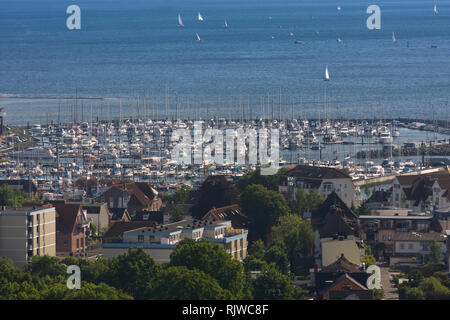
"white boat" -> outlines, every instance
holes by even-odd
[[[392,139],[392,138],[389,132],[384,132],[380,134],[379,140],[381,144],[391,144],[393,140]]]
[[[204,21],[204,19],[199,11],[198,16],[198,20],[200,21]]]
[[[228,28],[228,24],[226,18],[224,22],[224,27],[227,28]]]
[[[180,14],[178,14],[178,26],[183,27],[184,25]]]
[[[400,131],[398,129],[394,129],[392,135],[394,137],[399,137],[400,135]]]
[[[434,5],[434,9],[433,10],[435,15],[437,15],[438,14],[437,5]]]
[[[324,80],[326,81],[330,80],[328,69],[328,68],[326,65]]]
[[[341,6],[337,6],[337,10],[340,11],[341,11],[342,7],[341,9]]]
[[[199,43],[201,40],[200,35],[199,37],[198,33],[196,33],[196,38]]]
[[[339,37],[337,37],[336,41],[339,43],[343,42],[341,41],[343,40]]]
[[[393,43],[397,43],[397,40],[395,36],[394,32],[392,32],[392,39]]]

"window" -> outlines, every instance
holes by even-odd
[[[68,244],[67,239],[66,241],[65,239],[63,244],[65,248],[66,246],[67,248]]]
[[[408,249],[412,250],[414,247],[413,243],[409,243],[408,245]]]
[[[401,242],[399,246],[401,250],[402,249],[403,251],[404,247],[404,244],[402,243]]]
[[[84,248],[84,240],[85,239],[81,238],[81,247]]]
[[[77,239],[76,242],[76,247],[78,250],[79,246],[79,239]]]
[[[138,235],[138,242],[140,243],[144,242],[144,236],[142,235]]]

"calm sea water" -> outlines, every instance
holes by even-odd
[[[119,98],[123,101],[122,116],[151,117],[168,115],[187,117],[212,115],[253,117],[262,114],[271,117],[273,108],[275,116],[336,117],[399,117],[448,119],[447,103],[450,90],[450,1],[437,0],[439,15],[433,13],[433,1],[414,0],[364,1],[357,0],[321,1],[277,0],[185,0],[181,1],[135,0],[0,0],[0,105],[6,108],[8,124],[44,122],[50,120],[71,121],[75,114],[77,119],[119,117]],[[82,30],[69,32],[66,27],[66,8],[72,4],[80,5],[82,12]],[[381,30],[367,30],[366,25],[366,9],[371,3],[381,6]],[[58,99],[24,99],[24,97],[68,97],[76,95],[80,97],[102,97],[107,99],[77,101]],[[323,82],[325,66],[329,69],[331,81]],[[177,27],[178,12],[182,16],[185,28]],[[206,21],[200,22],[195,18],[200,10]],[[396,45],[391,41],[392,31],[398,40]],[[294,44],[294,39],[305,41],[304,45]],[[201,36],[202,42],[195,41],[195,32]],[[230,28],[223,28],[225,18]],[[335,41],[339,36],[343,43]]]

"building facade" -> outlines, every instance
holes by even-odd
[[[49,205],[45,206],[32,208],[11,208],[3,207],[0,211],[0,256],[4,256],[12,259],[15,265],[21,267],[30,262],[33,256],[41,256],[43,255],[56,256],[56,212],[54,207]]]

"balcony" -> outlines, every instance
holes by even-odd
[[[30,227],[28,228],[33,227],[33,223],[34,222],[30,221],[27,223],[27,227]]]
[[[28,233],[27,239],[33,239],[33,234],[32,233]]]
[[[32,251],[33,249],[33,245],[28,245],[27,249],[28,251]]]

